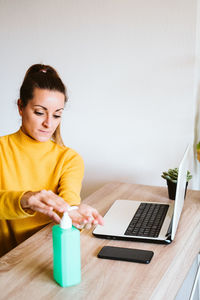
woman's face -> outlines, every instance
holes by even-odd
[[[22,131],[29,136],[38,141],[44,142],[50,139],[55,131],[58,125],[60,124],[62,112],[64,108],[65,100],[65,96],[61,92],[43,89],[35,88],[33,97],[24,108],[21,105],[21,99],[18,100],[18,104],[19,112],[22,118]]]

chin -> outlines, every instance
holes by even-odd
[[[38,141],[41,142],[45,142],[49,140],[50,140],[51,137],[47,136],[35,135],[33,138]]]
[[[49,140],[51,138],[49,137],[39,137],[38,136],[37,141],[41,142],[45,142]]]

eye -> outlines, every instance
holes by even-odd
[[[40,116],[44,114],[45,113],[35,111],[34,114],[35,112],[35,114]]]
[[[61,116],[59,115],[54,115],[54,118],[58,119],[56,118],[61,118]]]

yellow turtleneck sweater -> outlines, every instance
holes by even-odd
[[[62,147],[50,140],[46,142],[39,142],[29,137],[20,130],[18,132],[0,138],[0,256],[4,254],[20,243],[51,221],[48,217],[38,212],[33,215],[26,213],[22,208],[20,204],[20,200],[23,194],[28,191],[39,191],[43,189],[50,190],[62,197],[65,201],[71,205],[76,205],[80,203],[80,193],[84,170],[83,159],[73,150],[66,147]]]

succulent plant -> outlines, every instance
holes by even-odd
[[[173,168],[175,169],[169,169],[168,172],[162,172],[164,173],[160,176],[163,178],[172,182],[177,183],[178,173],[178,168]],[[188,170],[187,172],[187,183],[190,179],[191,181],[192,176]]]

